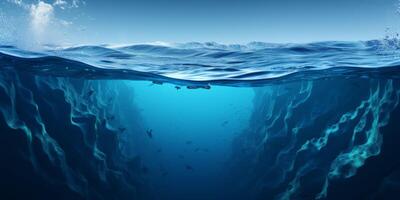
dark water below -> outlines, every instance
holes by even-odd
[[[12,46],[2,46],[0,56],[0,187],[2,199],[115,199],[161,200],[224,199],[398,199],[400,195],[400,123],[400,110],[399,106],[400,90],[397,49],[390,41],[371,41],[355,43],[326,42],[301,45],[253,43],[248,45],[227,45],[191,43],[168,47],[145,45],[112,48],[100,46],[53,49],[38,52],[24,51]]]

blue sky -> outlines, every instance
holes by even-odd
[[[64,43],[105,44],[119,44],[161,41],[168,42],[213,41],[223,43],[246,43],[252,41],[275,42],[305,42],[329,40],[363,40],[384,38],[387,27],[393,30],[399,29],[400,16],[396,13],[399,0],[252,0],[118,0],[3,0],[0,4],[0,23],[3,23],[3,32],[9,32],[12,28],[16,32],[21,32],[25,35],[9,33],[10,36],[30,37],[39,42],[50,41]]]

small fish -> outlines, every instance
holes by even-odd
[[[167,176],[169,173],[167,171],[163,171],[162,174],[163,177]]]
[[[283,88],[284,91],[289,92],[293,91],[295,88],[288,86],[287,86]]]
[[[188,145],[192,144],[192,141],[188,140],[190,141],[186,141],[187,146]]]
[[[229,122],[228,121],[224,121],[221,125],[222,126],[226,126]]]
[[[189,165],[187,165],[185,166],[186,170],[188,170],[193,171],[193,167]]]
[[[133,158],[128,160],[128,165],[133,168],[140,168],[141,158],[140,156],[136,156]]]
[[[205,152],[209,152],[210,151],[206,148],[202,150]]]
[[[204,85],[206,86],[187,86],[187,89],[210,89],[212,88],[208,85]]]
[[[152,130],[153,129],[150,129],[146,131],[147,134],[149,138],[152,138],[153,137]]]
[[[197,148],[193,151],[197,152],[201,149],[199,148]]]
[[[162,152],[162,149],[160,147],[157,151],[158,153]]]
[[[152,81],[153,84],[162,85],[163,83],[164,82],[158,81]]]
[[[110,116],[106,118],[111,121],[115,119],[115,116],[113,115]]]
[[[145,166],[142,167],[142,171],[145,175],[146,174],[149,172],[149,169]]]
[[[184,156],[182,155],[178,155],[178,158],[183,159],[184,159]]]
[[[120,127],[119,130],[122,134],[126,129],[125,127]]]
[[[361,85],[357,82],[352,82],[351,84],[356,87],[359,88],[361,88]]]
[[[89,97],[93,95],[95,91],[92,89],[90,89],[87,93],[88,98]]]
[[[177,90],[180,90],[182,88],[179,86],[175,86],[176,91]]]

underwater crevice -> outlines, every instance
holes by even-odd
[[[357,174],[358,169],[363,166],[369,158],[379,156],[382,147],[383,129],[389,124],[392,114],[398,107],[400,90],[399,83],[395,80],[373,79],[369,80],[361,79],[336,79],[284,84],[256,89],[256,95],[254,101],[254,112],[248,129],[236,138],[233,147],[233,154],[230,167],[232,175],[240,180],[235,186],[242,194],[235,194],[244,198],[257,199],[330,199],[330,193],[336,193],[329,188],[330,182],[337,183],[337,180],[350,179]],[[329,86],[332,82],[336,86]],[[329,92],[325,88],[330,88]]]
[[[6,145],[0,150],[2,155],[11,154],[3,159],[10,157],[14,159],[2,160],[5,164],[0,172],[3,178],[0,184],[6,192],[3,196],[13,199],[20,199],[28,196],[32,199],[54,198],[73,199],[152,199],[150,189],[140,171],[141,159],[123,149],[123,145],[128,133],[121,131],[113,99],[120,86],[115,83],[51,77],[40,77],[11,70],[1,72],[0,92],[1,98],[1,116],[2,144],[10,144],[11,146]],[[27,193],[20,193],[21,189]]]

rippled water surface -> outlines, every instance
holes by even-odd
[[[254,42],[246,45],[223,45],[215,43],[190,43],[159,46],[147,44],[115,47],[109,46],[81,46],[65,48],[52,46],[38,52],[24,51],[12,46],[0,46],[1,60],[5,65],[12,60],[15,68],[42,73],[70,76],[94,78],[135,79],[192,84],[197,83],[209,84],[210,83],[230,85],[249,85],[277,81],[282,81],[339,76],[358,76],[365,75],[378,76],[383,73],[395,75],[389,72],[395,71],[399,63],[397,53],[397,41],[376,40],[364,42],[324,42],[305,44],[274,44]],[[382,73],[377,73],[377,69],[381,69]]]

